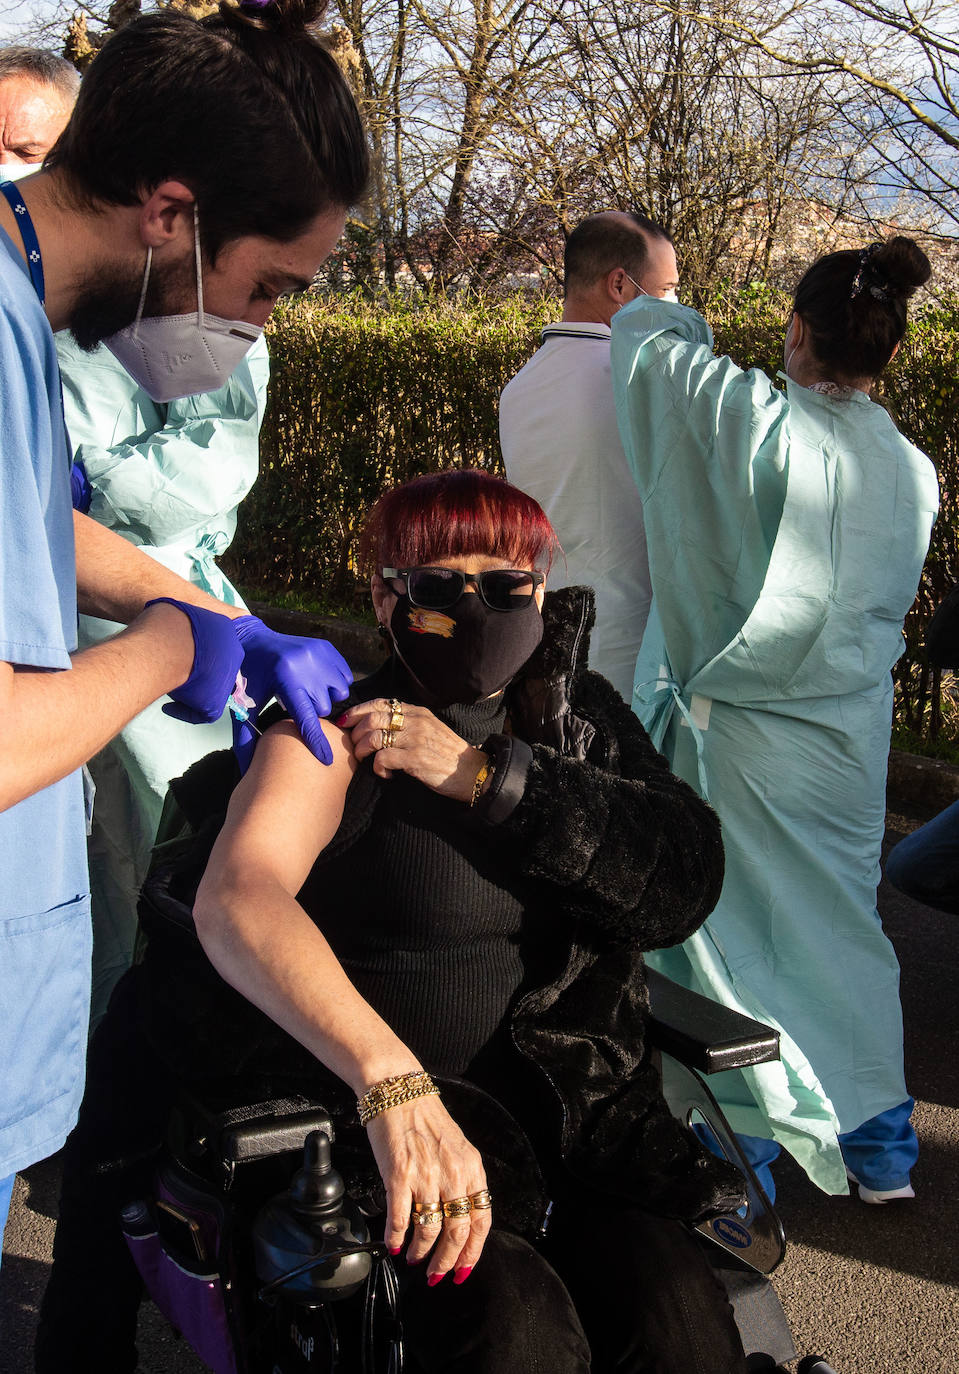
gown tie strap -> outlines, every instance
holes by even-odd
[[[704,747],[703,732],[696,722],[690,709],[684,700],[682,686],[675,678],[667,674],[663,674],[656,679],[634,685],[634,696],[641,696],[645,689],[652,689],[651,696],[659,696],[666,693],[670,694],[674,705],[691,731],[696,750],[697,770],[701,797],[705,800],[709,800],[704,757]]]

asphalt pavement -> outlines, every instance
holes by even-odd
[[[774,1280],[800,1352],[825,1354],[838,1374],[959,1374],[959,1056],[956,1051],[959,1020],[959,920],[912,903],[883,883],[879,911],[901,958],[908,1083],[917,1100],[916,1122],[923,1150],[914,1177],[916,1201],[878,1207],[865,1205],[855,1197],[830,1198],[818,1192],[788,1159],[777,1165],[778,1205],[788,1237],[787,1255]],[[49,1267],[56,1212],[58,1167],[56,1159],[36,1165],[18,1180],[5,1239],[0,1284],[0,1374],[29,1374],[38,1305]],[[142,1374],[202,1374],[206,1368],[146,1303],[139,1328]],[[917,814],[888,814],[887,843],[893,843],[918,822]]]

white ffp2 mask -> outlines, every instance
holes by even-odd
[[[262,328],[242,321],[224,319],[205,313],[203,305],[202,268],[198,228],[197,208],[194,204],[194,225],[198,311],[187,314],[142,318],[152,262],[152,248],[148,248],[142,291],[135,321],[129,326],[103,341],[137,383],[159,404],[217,389],[225,384],[252,345],[263,333]]]

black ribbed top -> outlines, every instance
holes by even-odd
[[[299,898],[317,922],[356,988],[427,1067],[434,1072],[462,1075],[500,1028],[525,973],[519,942],[523,905],[507,881],[516,868],[504,861],[501,842],[464,823],[465,804],[444,798],[400,772],[383,784],[370,827],[352,846],[314,870]],[[436,713],[460,736],[476,746],[505,727],[505,707],[501,696],[472,705],[455,705]]]

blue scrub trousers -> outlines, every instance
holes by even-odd
[[[910,1173],[917,1160],[919,1151],[918,1140],[910,1119],[915,1104],[913,1098],[907,1098],[905,1102],[868,1120],[853,1131],[840,1134],[838,1138],[847,1167],[860,1183],[873,1190],[884,1191],[906,1187],[910,1182]]]
[[[910,1182],[910,1172],[918,1157],[918,1140],[910,1119],[915,1101],[909,1097],[905,1102],[870,1119],[852,1131],[839,1134],[838,1139],[846,1166],[861,1184],[874,1191],[888,1191],[906,1187]],[[781,1153],[781,1146],[772,1139],[746,1135],[736,1135],[739,1145],[771,1203],[776,1201],[776,1185],[771,1166]],[[715,1138],[706,1126],[698,1125],[694,1127],[706,1146],[717,1154],[721,1153]]]
[[[2,1239],[9,1210],[16,1175],[12,1174],[0,1181],[0,1243]]]
[[[918,1140],[910,1119],[915,1101],[909,1097],[903,1103],[868,1120],[852,1131],[839,1134],[838,1139],[847,1168],[864,1187],[877,1191],[887,1191],[906,1187],[910,1182],[910,1173],[918,1157]],[[775,1202],[776,1190],[771,1166],[780,1154],[780,1146],[773,1140],[758,1137],[739,1135],[737,1139],[771,1202]]]
[[[896,888],[928,906],[953,914],[959,914],[959,800],[900,842],[892,850],[885,863],[885,876]]]

